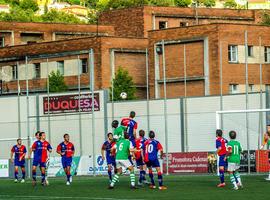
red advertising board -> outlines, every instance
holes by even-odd
[[[187,153],[170,153],[168,154],[169,166],[169,173],[207,173],[208,171],[208,153],[206,152],[189,152]],[[164,161],[163,166],[164,169],[166,169],[166,161]]]
[[[94,103],[95,112],[100,110],[100,104],[99,93],[94,93],[94,102],[92,102],[92,95],[89,93],[86,94],[81,94],[80,98],[79,99],[79,95],[71,95],[51,96],[49,98],[49,103],[47,97],[43,97],[43,113],[46,114],[50,113],[50,114],[71,113],[75,112],[79,112],[79,108],[81,112],[91,112],[92,110],[92,103]]]

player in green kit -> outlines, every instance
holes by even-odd
[[[228,153],[227,151],[228,170],[231,182],[233,184],[234,188],[232,189],[237,190],[240,188],[244,188],[243,187],[241,180],[240,175],[238,171],[240,167],[240,157],[242,150],[242,148],[240,142],[236,141],[236,132],[234,131],[230,131],[229,134],[230,140],[227,145]]]
[[[117,141],[123,139],[124,139],[124,133],[126,129],[127,128],[121,125],[119,127],[119,122],[116,120],[115,119],[112,123],[112,128],[114,129],[113,134],[113,138]]]
[[[109,186],[109,189],[113,189],[117,181],[118,182],[119,181],[119,177],[122,173],[122,169],[123,167],[125,171],[127,168],[130,172],[131,189],[137,189],[135,185],[135,177],[134,168],[132,164],[128,158],[131,154],[134,159],[134,148],[132,144],[129,140],[129,136],[127,132],[124,133],[124,138],[118,140],[116,144],[113,148],[114,149],[116,149],[116,162],[117,174],[115,174]]]

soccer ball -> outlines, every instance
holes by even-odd
[[[122,99],[126,99],[127,97],[127,93],[126,92],[122,92],[120,95],[120,96]]]

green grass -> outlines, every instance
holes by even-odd
[[[41,200],[46,199],[76,199],[103,200],[146,199],[152,199],[156,200],[163,199],[170,200],[177,199],[186,200],[184,199],[206,200],[221,200],[225,199],[234,200],[257,200],[268,199],[270,192],[270,182],[266,182],[263,176],[242,176],[242,180],[245,187],[243,190],[233,191],[229,182],[228,177],[226,177],[227,184],[226,188],[216,188],[216,184],[218,183],[218,177],[212,176],[164,176],[164,184],[169,187],[167,191],[151,190],[146,187],[134,191],[129,188],[129,181],[128,177],[121,177],[119,182],[116,186],[114,190],[107,190],[108,182],[107,177],[74,177],[73,182],[71,186],[66,186],[64,178],[60,178],[50,179],[50,185],[45,187],[38,185],[36,187],[32,187],[30,179],[25,184],[15,183],[11,180],[5,179],[0,179],[0,199],[37,199]]]

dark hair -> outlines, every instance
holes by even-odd
[[[269,125],[270,127],[270,124],[265,125],[268,127]]]
[[[69,136],[69,134],[65,133],[67,134],[64,134],[63,138],[66,138],[64,137]]]
[[[155,139],[155,132],[151,130],[149,133],[149,138],[153,139],[154,137]]]
[[[108,134],[107,132],[107,137],[111,136],[109,135],[114,135],[110,132]]]
[[[229,132],[229,136],[231,139],[235,139],[236,137],[236,131],[231,131]]]
[[[18,138],[17,141],[18,142],[22,140],[21,138]]]
[[[117,120],[113,120],[112,122],[112,126],[113,128],[117,128],[119,124],[119,122]]]
[[[223,131],[221,129],[217,129],[216,132],[216,136],[222,137],[223,133]]]
[[[135,111],[131,111],[130,114],[130,118],[134,118],[136,115]]]
[[[39,137],[40,131],[37,131],[35,134],[36,137],[38,135]]]
[[[46,133],[44,132],[39,132],[39,137],[40,137],[44,134]]]
[[[129,139],[129,135],[128,132],[124,131],[124,137],[125,139]]]
[[[139,135],[140,137],[144,137],[145,135],[145,131],[144,130],[140,130],[139,133]]]

